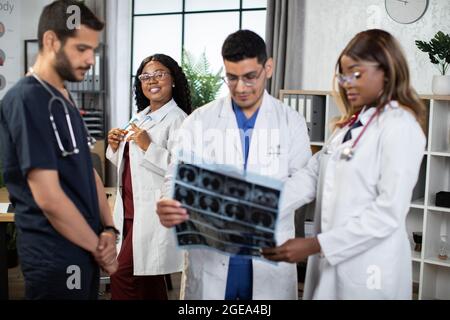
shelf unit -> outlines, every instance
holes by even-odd
[[[408,235],[411,246],[413,273],[413,298],[423,300],[432,300],[437,299],[450,300],[450,257],[446,260],[438,259],[438,251],[441,233],[447,233],[447,246],[450,251],[450,208],[438,207],[435,203],[436,193],[440,191],[450,191],[450,96],[421,95],[421,98],[426,105],[428,111],[427,144],[420,170],[418,181],[414,189],[410,207],[406,222]],[[340,114],[331,92],[323,91],[281,90],[279,99],[302,114],[309,123],[308,128],[315,125],[320,127],[323,133],[323,140],[312,139],[311,146],[313,152],[320,150],[331,134],[328,124]],[[413,232],[422,232],[422,248],[421,252],[414,251]],[[312,110],[306,111],[306,96],[318,96],[323,97],[320,104],[308,106]],[[324,123],[314,123],[313,111],[321,110]],[[309,133],[311,139],[311,129]]]
[[[106,85],[105,81],[106,77],[105,69],[105,45],[101,43],[95,52],[95,63],[86,74],[85,79],[80,82],[68,82],[66,85],[76,102],[90,135],[97,140],[93,150],[91,150],[93,163],[94,167],[104,182],[105,172],[105,154],[106,148],[105,144],[106,128]]]

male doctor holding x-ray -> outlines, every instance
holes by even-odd
[[[230,95],[212,102],[198,109],[187,118],[180,129],[174,155],[180,149],[188,156],[193,153],[197,157],[201,157],[212,163],[230,165],[238,169],[284,180],[305,165],[311,156],[306,124],[303,117],[268,94],[265,90],[267,80],[273,75],[273,60],[267,57],[266,47],[262,38],[252,31],[240,30],[228,36],[223,45],[222,52],[226,74],[224,80],[230,89]],[[236,256],[231,257],[211,250],[201,249],[192,249],[187,252],[181,290],[181,298],[188,299],[240,300],[263,299],[297,299],[297,280],[296,265],[284,263],[271,264],[258,259],[253,259]],[[172,227],[188,219],[187,213],[178,202],[169,198],[170,187],[173,177],[170,172],[166,177],[164,198],[158,202],[157,210],[161,223],[167,227]],[[294,210],[288,211],[281,210],[276,229],[276,241],[280,244],[295,236],[294,219]],[[283,192],[295,192],[306,186],[298,185],[295,190],[284,190]]]

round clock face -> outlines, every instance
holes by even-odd
[[[401,23],[406,24],[412,23],[418,20],[423,16],[427,9],[429,0],[385,0],[386,10],[390,17],[397,22]]]

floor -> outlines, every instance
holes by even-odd
[[[24,299],[24,280],[19,266],[15,268],[9,269],[9,296],[11,300],[20,300]],[[169,300],[179,300],[179,296],[181,277],[181,273],[176,273],[171,275],[171,280],[173,289],[168,291]],[[108,291],[108,285],[100,285],[99,300],[110,300],[110,294]],[[298,297],[300,301],[303,295],[303,283],[298,283]],[[413,289],[413,300],[418,300],[418,287],[416,283]]]
[[[9,269],[8,275],[9,281],[9,300],[23,300],[25,295],[24,284],[24,279],[19,267]],[[169,300],[179,300],[179,296],[181,277],[181,273],[176,273],[171,275],[171,280],[173,289],[168,291]],[[110,293],[108,290],[108,285],[104,284],[100,285],[99,298],[101,300],[110,300]]]
[[[20,270],[20,266],[15,268],[9,269],[9,296],[11,300],[20,300],[24,299],[24,281],[23,276]],[[181,277],[181,273],[176,273],[171,275],[171,280],[173,289],[168,291],[169,300],[179,300],[179,296]],[[99,300],[110,300],[110,295],[107,285],[100,285]],[[303,284],[299,282],[299,299],[301,299],[303,292]]]

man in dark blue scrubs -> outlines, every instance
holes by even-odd
[[[5,182],[16,210],[15,220],[18,231],[18,252],[25,281],[26,299],[96,299],[98,294],[99,276],[99,265],[110,274],[117,269],[115,242],[117,236],[101,179],[93,168],[88,143],[89,136],[79,112],[64,85],[64,81],[81,81],[94,62],[94,51],[98,44],[98,39],[104,24],[84,5],[76,1],[58,0],[45,7],[40,18],[38,31],[39,53],[37,60],[29,74],[18,82],[5,96],[0,107],[0,143],[2,150]],[[69,16],[75,12],[71,6],[79,7],[79,16]],[[79,23],[71,28],[68,22],[71,18]]]

